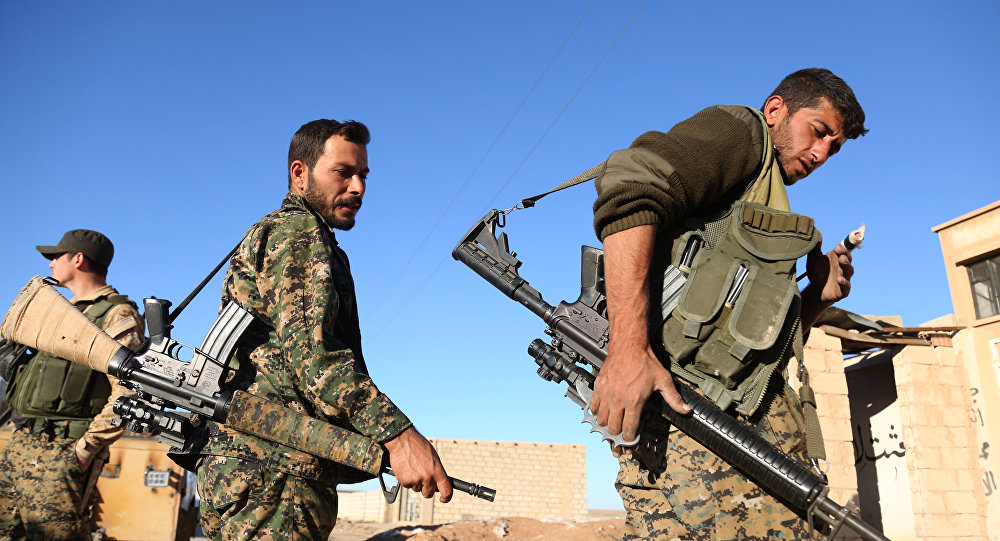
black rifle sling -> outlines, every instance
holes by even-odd
[[[184,309],[194,298],[208,283],[227,262],[232,258],[242,243],[243,238],[206,277],[202,282],[197,285],[194,289],[169,315],[167,321],[168,324],[172,323],[180,314]]]

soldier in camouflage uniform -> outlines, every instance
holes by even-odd
[[[289,191],[280,208],[264,217],[250,229],[229,266],[222,294],[223,306],[232,299],[258,318],[235,353],[240,368],[234,383],[255,395],[375,439],[387,448],[392,469],[400,484],[418,491],[428,498],[440,491],[442,503],[451,499],[452,489],[435,450],[404,415],[372,382],[363,358],[354,285],[346,254],[338,246],[334,230],[352,228],[366,188],[368,130],[362,123],[318,120],[303,125],[293,137],[289,151]],[[198,475],[203,530],[210,540],[256,539],[260,540],[327,539],[335,524],[337,509],[336,484],[363,480],[358,471],[213,424],[203,448]]]
[[[633,450],[613,449],[621,461],[617,485],[627,512],[625,539],[795,539],[807,537],[806,524],[798,516],[654,412],[639,416],[654,391],[679,413],[691,411],[675,390],[671,374],[681,362],[673,360],[652,339],[648,321],[650,268],[664,269],[662,253],[656,245],[665,239],[679,238],[689,223],[747,200],[769,209],[788,210],[784,187],[808,175],[836,152],[846,140],[864,134],[864,113],[847,84],[827,70],[813,68],[796,72],[785,79],[759,111],[743,106],[714,106],[664,132],[649,132],[639,137],[629,149],[613,153],[597,182],[598,196],[594,206],[596,232],[604,243],[610,338],[607,358],[597,379],[591,407],[601,425],[631,441],[638,433],[642,440]],[[755,413],[739,417],[772,443],[798,459],[803,459],[804,434],[801,404],[782,378],[783,368],[766,374]],[[806,260],[809,284],[801,293],[801,326],[807,330],[824,309],[848,295],[853,270],[850,254],[840,246],[825,255],[817,242]]]
[[[120,396],[132,394],[113,378],[40,351],[28,361],[18,367],[6,392],[7,399],[17,412],[13,417],[16,429],[0,458],[0,539],[67,540],[90,540],[89,502],[82,501],[88,485],[108,456],[108,447],[123,434],[123,429],[112,425],[114,401]],[[52,277],[75,294],[71,302],[126,347],[138,352],[143,345],[144,323],[135,304],[106,283],[107,270],[113,256],[113,245],[103,234],[87,230],[74,230],[66,233],[57,246],[37,246],[38,250],[49,259]]]

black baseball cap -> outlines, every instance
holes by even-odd
[[[95,231],[83,229],[67,231],[56,246],[36,246],[37,250],[45,257],[50,260],[54,259],[64,253],[82,253],[90,259],[106,268],[110,265],[114,252],[113,243],[104,235]]]

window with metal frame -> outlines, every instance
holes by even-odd
[[[1000,254],[966,265],[970,281],[977,320],[1000,314]]]

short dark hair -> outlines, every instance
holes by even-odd
[[[367,145],[370,141],[370,133],[368,129],[363,123],[352,120],[341,122],[331,119],[318,119],[302,125],[294,135],[291,141],[288,154],[288,169],[294,161],[300,160],[312,170],[324,150],[325,142],[334,135],[339,135],[351,142],[360,145]],[[291,184],[291,177],[289,172],[289,188]]]
[[[848,139],[855,139],[869,132],[864,126],[865,114],[852,89],[841,78],[824,68],[807,68],[795,72],[784,78],[770,96],[781,96],[788,108],[789,114],[793,114],[801,108],[815,106],[823,98],[829,99],[842,116],[844,133]]]
[[[88,268],[90,272],[99,276],[106,278],[108,271],[108,267],[99,262],[96,261],[85,254],[81,253],[88,265]]]

